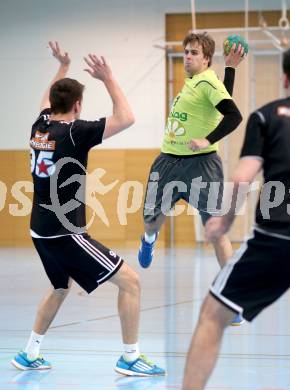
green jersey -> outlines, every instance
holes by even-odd
[[[204,138],[216,128],[221,118],[221,113],[214,107],[224,99],[232,99],[224,85],[218,78],[215,72],[209,68],[205,71],[190,78],[186,78],[185,83],[181,91],[174,100],[166,125],[163,143],[161,149],[162,152],[177,155],[187,155],[205,153],[218,150],[218,144],[216,143],[205,149],[198,151],[192,151],[188,146],[189,140],[194,139]]]

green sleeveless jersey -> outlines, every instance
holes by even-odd
[[[185,83],[181,91],[177,96],[174,101],[166,124],[163,142],[161,149],[162,152],[177,155],[192,155],[214,151],[218,150],[218,144],[216,143],[205,149],[198,151],[193,151],[189,149],[188,144],[191,139],[205,138],[209,134],[216,128],[221,118],[221,113],[214,107],[224,99],[232,99],[224,85],[218,78],[215,72],[210,69],[205,70],[205,71],[190,78],[186,78]]]

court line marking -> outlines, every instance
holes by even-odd
[[[50,329],[58,329],[64,327],[75,325],[78,325],[83,323],[97,321],[114,318],[119,317],[118,313],[115,314],[106,316],[83,320],[71,322],[69,323],[59,325],[51,326]],[[184,304],[191,303],[195,301],[196,300],[192,299],[190,300],[189,300],[178,302],[162,305],[155,306],[139,310],[141,311],[139,312],[146,312],[163,308],[176,306]]]

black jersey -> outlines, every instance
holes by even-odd
[[[274,101],[264,106],[252,114],[249,119],[247,126],[245,141],[241,153],[241,157],[250,156],[255,156],[263,160],[264,184],[256,210],[256,223],[264,229],[290,236],[290,130],[290,98],[287,98]]]
[[[102,142],[106,118],[94,121],[75,120],[71,122],[59,121],[50,121],[51,109],[44,109],[32,127],[30,142],[31,152],[31,170],[34,186],[34,193],[30,227],[32,236],[49,237],[83,232],[86,224],[85,217],[85,181],[88,155],[89,149]]]

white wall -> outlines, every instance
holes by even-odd
[[[57,68],[56,62],[50,55],[47,45],[48,40],[59,40],[61,44],[70,54],[72,58],[70,77],[76,78],[86,86],[83,115],[84,119],[92,119],[96,117],[110,114],[111,108],[110,100],[103,86],[81,70],[84,66],[82,57],[91,51],[106,56],[116,76],[128,97],[136,115],[136,123],[132,128],[104,143],[103,148],[159,148],[162,139],[165,111],[165,59],[163,50],[154,48],[153,45],[163,40],[165,31],[165,12],[190,12],[190,0],[15,0],[0,0],[0,79],[1,91],[0,95],[1,125],[0,149],[27,149],[31,123],[38,113],[38,107],[42,94]],[[196,5],[196,12],[221,11],[230,7],[234,10],[243,9],[244,1],[235,0],[231,2],[227,0],[197,0]],[[251,9],[277,9],[280,5],[277,0],[250,1]]]

